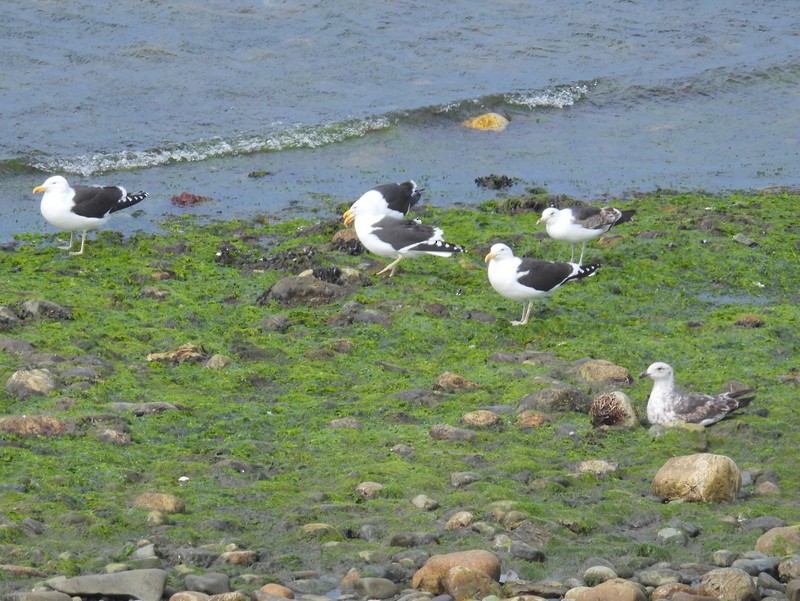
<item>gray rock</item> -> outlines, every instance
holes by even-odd
[[[656,537],[658,542],[661,544],[669,544],[684,545],[688,542],[688,538],[683,531],[673,527],[670,527],[659,530]]]
[[[24,318],[29,319],[49,319],[65,321],[72,319],[71,311],[55,303],[44,300],[37,299],[26,301],[21,305],[21,311]]]
[[[588,568],[583,575],[583,579],[586,583],[586,585],[592,587],[611,579],[617,578],[617,573],[612,569],[606,566],[596,565]]]
[[[20,354],[33,351],[34,347],[26,341],[14,338],[4,337],[0,337],[0,349],[11,354]],[[2,322],[2,310],[5,307],[0,307],[0,329]]]
[[[457,488],[461,488],[475,482],[483,480],[483,476],[474,472],[452,472],[450,478],[451,485]]]
[[[209,573],[198,575],[190,574],[185,577],[184,584],[187,590],[202,592],[211,595],[225,593],[230,591],[230,580],[227,574],[221,573],[209,572]]]
[[[509,549],[510,554],[514,557],[522,559],[531,562],[544,562],[546,558],[544,551],[536,548],[520,540],[514,540]]]
[[[46,369],[23,369],[15,372],[10,376],[6,383],[6,390],[19,399],[23,400],[33,395],[46,395],[56,389],[56,382],[51,372]]]
[[[731,567],[740,569],[752,576],[756,576],[763,572],[765,572],[773,575],[777,575],[778,566],[781,560],[776,557],[767,557],[759,559],[739,559],[734,562]]]
[[[532,393],[522,398],[518,404],[517,411],[567,412],[572,411],[587,413],[591,405],[592,399],[577,388],[567,385],[560,385]]]
[[[382,534],[381,530],[376,526],[372,524],[363,524],[359,529],[358,534],[358,538],[367,542],[375,542],[381,539]]]
[[[757,585],[759,588],[777,591],[785,594],[786,590],[786,585],[782,583],[768,573],[759,573],[757,580]]]
[[[784,520],[776,517],[768,516],[764,516],[744,521],[741,524],[741,529],[746,532],[758,530],[765,532],[774,528],[783,527],[787,526],[788,523]]]
[[[339,285],[321,280],[315,277],[290,276],[282,279],[275,283],[266,294],[259,298],[259,303],[264,304],[260,299],[273,300],[284,306],[313,305],[318,305],[330,303],[340,299],[350,294],[351,290]]]
[[[70,595],[56,591],[37,591],[35,592],[17,592],[9,593],[3,596],[3,601],[72,601],[72,597]]]
[[[370,599],[386,599],[395,596],[399,591],[398,586],[390,580],[385,578],[365,577],[357,580],[355,584],[355,591],[362,597]]]
[[[661,568],[654,568],[642,571],[637,574],[637,581],[644,585],[651,587],[657,587],[666,584],[682,582],[681,574],[677,571],[670,568],[663,567]]]
[[[54,579],[47,582],[48,586],[58,591],[71,595],[85,596],[102,595],[130,597],[144,601],[160,601],[165,589],[167,574],[163,569],[147,569],[145,570],[133,570],[109,574],[88,575],[65,579]]]
[[[15,327],[22,325],[22,320],[19,319],[15,313],[5,306],[0,306],[0,331],[5,331],[13,329]],[[0,348],[3,348],[1,344]]]
[[[734,561],[736,561],[739,557],[739,553],[734,552],[726,550],[718,550],[713,553],[712,560],[715,566],[722,567],[728,567],[732,566]]]

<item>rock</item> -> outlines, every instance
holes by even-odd
[[[576,601],[646,601],[646,596],[642,586],[627,580],[617,578],[605,581],[595,586],[579,592],[573,597]]]
[[[471,440],[475,438],[475,432],[465,429],[443,424],[438,424],[431,427],[429,434],[434,440]]]
[[[452,472],[450,478],[451,485],[457,488],[461,488],[475,482],[483,480],[483,476],[475,472]]]
[[[800,601],[800,579],[795,579],[788,582],[786,586],[786,597],[788,601]]]
[[[618,464],[615,462],[610,462],[603,460],[593,459],[579,462],[575,469],[577,473],[587,473],[599,476],[603,476],[607,474],[616,472],[618,468]]]
[[[674,457],[668,460],[658,471],[653,480],[651,489],[654,496],[672,500],[678,500],[694,502],[729,502],[735,499],[740,487],[741,479],[739,469],[733,460],[726,456],[706,453]]]
[[[617,365],[607,360],[589,360],[584,362],[579,366],[578,372],[581,378],[588,383],[624,383],[629,384],[634,381],[628,369]]]
[[[250,597],[241,591],[231,591],[229,592],[216,594],[209,597],[209,601],[250,601]]]
[[[30,300],[22,303],[21,308],[22,316],[26,319],[37,319],[35,320],[47,319],[67,321],[72,319],[71,311],[55,303],[44,300]]]
[[[185,504],[181,499],[173,495],[169,494],[153,492],[147,492],[135,497],[132,502],[132,506],[137,508],[160,511],[166,513],[183,513],[185,510]]]
[[[497,113],[490,112],[462,121],[461,125],[468,128],[486,131],[501,131],[505,129],[510,122],[507,118]]]
[[[789,526],[772,528],[759,537],[755,544],[755,550],[759,551],[767,555],[773,555],[780,556],[800,553],[800,524]]]
[[[313,277],[303,276],[289,276],[278,281],[264,294],[260,296],[258,302],[262,305],[269,301],[275,301],[284,306],[290,307],[302,305],[316,306],[330,303],[341,299],[352,292],[349,288]]]
[[[25,416],[12,416],[0,418],[0,431],[19,436],[43,436],[47,437],[60,436],[69,433],[72,428],[68,423],[48,415],[29,415]]]
[[[522,428],[527,429],[538,428],[547,421],[547,416],[542,413],[533,411],[522,411],[517,416],[517,424]]]
[[[791,580],[800,579],[800,557],[796,554],[784,560],[779,563],[777,569],[777,573],[780,579],[785,582]]]
[[[444,590],[456,601],[467,601],[475,599],[485,599],[490,595],[501,596],[501,589],[497,580],[479,569],[462,566],[453,566],[448,571],[444,581]]]
[[[19,326],[23,323],[21,319],[19,319],[15,313],[5,306],[0,306],[0,331],[7,331]],[[0,344],[0,348],[4,347]]]
[[[445,525],[445,530],[460,530],[466,528],[472,524],[475,519],[474,514],[468,511],[459,511],[449,518]]]
[[[610,567],[600,565],[596,565],[588,568],[583,575],[583,579],[588,587],[593,587],[603,582],[617,578],[618,578],[618,574]]]
[[[434,384],[434,390],[445,390],[449,391],[462,390],[475,390],[480,388],[477,384],[459,375],[452,372],[446,371],[438,376]]]
[[[33,592],[12,592],[3,596],[3,601],[72,601],[72,597],[70,595],[56,591],[37,591]]]
[[[260,329],[268,331],[285,332],[293,325],[291,319],[284,315],[279,314],[275,314],[264,318],[257,324]]]
[[[22,401],[32,395],[37,395],[44,396],[56,389],[56,382],[51,372],[47,369],[22,369],[14,372],[7,381],[5,387],[8,392]]]
[[[749,575],[742,570],[734,568],[719,568],[710,571],[703,575],[698,588],[701,593],[709,596],[721,598],[727,601],[757,601],[759,597],[755,586]]]
[[[384,487],[384,485],[376,482],[365,481],[357,485],[355,490],[356,494],[362,498],[367,499],[376,498]]]
[[[610,427],[622,429],[631,428],[636,428],[640,426],[640,419],[638,411],[626,394],[620,391],[615,391],[597,395],[592,401],[589,410],[589,414],[595,427]]]
[[[425,532],[401,532],[393,535],[390,540],[390,546],[411,547],[423,546],[433,544],[438,544],[438,537],[435,533]]]
[[[176,365],[186,363],[198,363],[206,360],[207,354],[203,348],[194,344],[189,343],[180,346],[176,349],[160,353],[152,353],[147,355],[146,360],[149,362],[159,361],[171,365]]]
[[[174,594],[169,598],[169,601],[207,601],[210,596],[205,593],[198,591],[182,591]]]
[[[33,351],[34,347],[26,341],[20,339],[7,337],[0,337],[0,350],[16,355]],[[5,307],[0,307],[0,329],[2,326],[2,310]]]
[[[574,387],[562,384],[553,387],[535,392],[525,396],[520,401],[517,408],[518,413],[525,411],[562,412],[574,411],[587,413],[592,401],[586,394]]]
[[[227,574],[214,572],[210,572],[203,574],[190,574],[185,577],[184,584],[188,590],[201,592],[210,595],[222,594],[230,591],[230,579]]]
[[[262,586],[259,590],[262,592],[272,595],[282,597],[288,599],[293,599],[294,595],[293,591],[289,588],[275,583],[269,583]]]
[[[500,417],[492,411],[486,410],[477,410],[463,414],[462,423],[469,426],[478,427],[489,427],[494,426],[500,423]]]
[[[411,501],[413,505],[421,509],[428,511],[434,510],[439,507],[439,502],[423,494],[419,494],[414,497]]]
[[[738,553],[726,550],[718,550],[713,553],[712,560],[714,565],[720,567],[731,567],[734,561],[740,557]]]
[[[226,563],[232,565],[251,565],[257,562],[259,558],[258,552],[250,550],[235,550],[233,551],[229,551],[222,553],[221,560]]]
[[[203,367],[214,370],[218,370],[223,369],[228,366],[232,363],[232,359],[224,355],[218,354],[213,354],[203,365]]]
[[[520,540],[513,540],[509,548],[509,552],[512,557],[523,559],[530,562],[544,562],[546,559],[546,555],[542,550],[532,546]]]
[[[365,577],[357,580],[354,587],[356,592],[363,598],[372,599],[386,599],[395,596],[399,591],[398,586],[390,580],[385,578]]]
[[[342,418],[338,418],[333,420],[328,423],[328,427],[333,428],[342,428],[347,429],[360,430],[364,428],[360,421],[353,417],[344,417]]]
[[[666,545],[678,545],[682,546],[687,544],[688,538],[684,532],[674,527],[670,527],[666,528],[662,528],[657,532],[656,539],[659,544]]]
[[[670,591],[670,594],[677,590],[684,590],[687,592],[692,592],[689,586],[683,585],[677,588],[674,586],[681,583],[681,574],[676,570],[666,567],[655,567],[650,569],[644,570],[637,574],[637,581],[645,586],[655,587],[663,591]],[[663,598],[670,598],[668,595]]]
[[[481,572],[495,581],[499,579],[501,571],[500,560],[495,554],[484,550],[472,550],[431,556],[415,574],[412,579],[412,586],[438,595],[445,592],[444,583],[450,569],[455,567],[470,568]]]
[[[339,533],[334,526],[326,523],[311,523],[301,526],[301,535],[305,538],[332,538],[337,539],[341,538]]]
[[[144,570],[133,570],[110,574],[88,575],[64,579],[55,578],[47,581],[48,586],[55,590],[74,596],[102,595],[131,597],[144,601],[160,601],[165,589],[167,574],[163,569],[146,569]]]

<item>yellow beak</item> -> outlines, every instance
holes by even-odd
[[[496,255],[490,252],[485,257],[485,262],[487,263],[496,257]]]
[[[349,210],[347,210],[343,215],[344,223],[347,227],[348,226],[352,223],[355,218],[355,215],[353,211]]]
[[[537,224],[539,224],[543,222],[544,221],[543,218],[539,218],[537,222]]]
[[[40,193],[45,191],[47,189],[43,186],[38,186],[32,190],[34,194]]]

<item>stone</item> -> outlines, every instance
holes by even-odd
[[[618,464],[615,462],[610,462],[603,460],[595,459],[580,461],[575,467],[575,471],[580,474],[586,473],[601,476],[616,472],[618,468]]]
[[[498,582],[501,571],[500,561],[496,554],[483,550],[470,550],[445,554],[433,555],[417,570],[412,579],[412,586],[417,589],[425,590],[437,595],[445,592],[444,582],[450,569],[454,567],[470,568],[482,572],[493,580]]]
[[[390,580],[385,578],[365,577],[357,580],[354,587],[357,594],[363,598],[372,599],[386,599],[395,596],[399,591],[398,586]]]
[[[785,582],[791,580],[800,579],[800,555],[795,554],[795,555],[790,556],[779,563],[777,567],[777,573],[780,579]]]
[[[483,480],[483,476],[475,472],[452,472],[450,478],[451,485],[457,488],[461,488],[475,482]]]
[[[641,572],[637,577],[638,581],[645,586],[654,586],[650,596],[651,601],[671,600],[676,593],[681,592],[690,594],[694,594],[695,590],[691,587],[678,581],[673,580],[663,584],[655,585],[650,581],[646,581],[641,578]]]
[[[169,601],[207,601],[211,597],[207,594],[199,591],[182,591],[174,594],[169,598]]]
[[[683,546],[687,544],[688,538],[682,530],[672,527],[667,527],[659,530],[656,535],[656,539],[659,544],[666,545],[678,545]]]
[[[589,408],[589,412],[593,426],[620,429],[638,428],[640,424],[640,417],[638,411],[628,396],[619,390],[606,393],[602,393],[594,398]]]
[[[738,553],[726,550],[718,550],[713,553],[712,557],[712,561],[715,566],[722,567],[731,567],[734,561],[740,557]]]
[[[490,112],[462,121],[461,125],[468,128],[484,131],[501,131],[505,129],[510,122],[507,118],[497,113]]]
[[[517,408],[518,413],[525,411],[562,412],[574,411],[587,413],[592,400],[584,393],[578,389],[564,384],[555,386],[535,392],[525,396],[520,401]]]
[[[657,472],[653,480],[651,488],[653,495],[670,500],[677,500],[693,502],[729,502],[735,500],[741,484],[741,477],[739,469],[733,460],[726,456],[707,453],[672,457]]]
[[[589,567],[585,572],[584,570],[583,579],[588,587],[593,587],[603,582],[617,578],[618,578],[618,574],[610,567],[599,565]]]
[[[476,390],[480,388],[477,384],[453,372],[445,371],[437,377],[433,387],[436,390],[444,390],[448,391],[463,390]]]
[[[655,567],[641,571],[637,575],[637,581],[645,586],[658,587],[658,588],[681,582],[681,576],[678,571],[667,567]]]
[[[35,591],[33,592],[14,592],[8,593],[3,596],[3,601],[72,601],[72,597],[70,595],[56,591]]]
[[[577,601],[646,601],[646,595],[642,586],[638,584],[624,579],[616,578],[601,583],[593,587],[578,592],[573,598]]]
[[[775,555],[780,556],[800,553],[800,524],[788,526],[772,528],[759,537],[755,544],[755,550],[759,551],[768,555]]]
[[[50,393],[56,389],[56,381],[51,372],[47,369],[23,369],[14,372],[7,380],[5,385],[6,391],[21,400],[23,400],[33,395],[44,396]]]
[[[83,597],[97,595],[133,597],[142,601],[160,601],[165,589],[167,574],[163,569],[146,569],[144,570],[132,570],[110,574],[87,575],[63,579],[55,578],[47,581],[47,585],[53,589],[70,595]]]
[[[241,591],[233,591],[212,595],[209,597],[209,601],[250,601],[250,597]]]
[[[474,514],[468,511],[459,511],[450,517],[445,524],[445,530],[460,530],[469,527],[475,520]]]
[[[475,437],[475,433],[471,430],[460,428],[445,424],[436,424],[429,429],[429,434],[434,440],[451,441],[456,441],[473,440]]]
[[[496,579],[487,574],[482,569],[457,565],[449,568],[444,581],[444,590],[456,601],[467,601],[475,599],[485,599],[492,594],[498,596],[502,593],[500,586]]]
[[[366,481],[358,484],[355,490],[356,494],[362,498],[366,499],[377,498],[385,485],[375,482]]]
[[[228,366],[232,363],[232,359],[224,355],[218,354],[213,354],[203,365],[203,367],[214,370],[218,370],[223,369]]]
[[[67,321],[72,319],[71,311],[55,303],[49,301],[36,299],[23,302],[21,306],[21,310],[22,316],[26,319],[37,319],[35,320],[47,319]]]
[[[617,365],[609,361],[600,359],[602,360],[589,360],[582,363],[578,369],[578,373],[583,380],[589,383],[624,383],[629,384],[634,381],[628,369]]]
[[[209,572],[204,574],[190,574],[185,577],[184,584],[188,590],[201,592],[210,595],[215,595],[225,593],[230,591],[230,579],[227,574],[215,572]]]
[[[259,558],[258,552],[249,550],[235,550],[233,551],[228,551],[221,554],[221,560],[226,563],[232,565],[251,565],[257,562]]]
[[[302,526],[300,530],[301,534],[304,538],[341,538],[335,527],[326,523],[310,523]]]
[[[522,411],[517,416],[517,424],[524,429],[530,429],[537,428],[547,422],[547,416],[542,413],[534,411]]]
[[[272,595],[282,597],[288,599],[293,599],[294,595],[293,591],[289,588],[275,583],[269,583],[262,586],[259,590],[262,592]]]
[[[316,306],[330,303],[341,299],[351,293],[350,289],[340,285],[322,280],[315,277],[302,276],[290,276],[280,280],[273,285],[266,294],[259,298],[260,304],[264,304],[261,299],[277,301],[280,305],[289,307],[303,305]]]
[[[22,325],[22,321],[15,313],[5,306],[0,306],[0,331],[5,331],[13,329],[15,327]],[[0,349],[6,350],[0,340],[0,342]],[[27,349],[32,351],[32,346],[31,349]]]
[[[721,598],[727,601],[757,601],[759,598],[756,587],[748,574],[742,570],[734,568],[719,568],[710,571],[702,576],[698,588],[699,592],[709,596]]]
[[[475,427],[489,427],[494,426],[500,423],[500,417],[492,411],[486,410],[476,410],[463,415],[461,420],[463,424]]]
[[[11,434],[24,437],[48,437],[61,436],[67,434],[72,431],[72,426],[64,421],[49,415],[28,415],[26,416],[12,416],[0,418],[0,432]]]
[[[520,540],[512,540],[511,544],[508,549],[511,556],[531,562],[544,562],[546,559],[546,555],[542,550],[532,546]]]
[[[137,508],[160,511],[166,513],[183,513],[185,510],[185,505],[183,501],[174,495],[154,492],[147,492],[135,497],[132,502],[133,507]]]
[[[419,494],[414,497],[411,502],[415,506],[421,509],[428,511],[434,510],[439,507],[439,502],[423,494]]]
[[[785,594],[788,601],[800,601],[800,579],[795,579],[788,582],[786,586]]]

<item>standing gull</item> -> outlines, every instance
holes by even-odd
[[[494,244],[484,259],[488,264],[488,278],[493,288],[501,295],[509,299],[524,301],[521,321],[511,321],[512,325],[526,325],[534,299],[548,295],[565,283],[593,275],[600,268],[599,264],[583,266],[575,263],[546,261],[535,259],[515,257],[511,249],[506,244]]]
[[[384,208],[379,203],[375,203],[371,197],[367,198],[362,197],[351,206],[343,215],[345,225],[354,224],[357,237],[363,246],[371,252],[383,257],[396,258],[377,274],[380,275],[388,271],[390,277],[394,275],[398,263],[405,257],[413,257],[425,254],[446,257],[466,251],[460,245],[444,242],[442,230],[416,221],[406,220],[390,216],[383,212]]]
[[[70,232],[69,245],[60,247],[65,250],[71,250],[75,231],[82,231],[80,250],[69,254],[78,255],[83,254],[87,232],[98,229],[104,225],[110,214],[137,204],[149,195],[145,192],[130,194],[122,186],[70,186],[63,176],[52,176],[41,185],[33,189],[33,193],[43,193],[40,209],[42,214],[47,221],[58,228]]]
[[[412,180],[404,182],[378,185],[363,194],[357,201],[366,204],[374,204],[377,212],[396,218],[403,218],[420,199],[422,190],[417,188],[417,184]]]
[[[587,205],[582,205],[573,207],[561,209],[550,207],[544,210],[541,217],[537,223],[545,223],[548,235],[554,239],[568,242],[572,245],[570,261],[574,260],[575,244],[582,243],[581,255],[577,263],[582,264],[584,254],[587,242],[599,237],[605,233],[613,226],[630,220],[635,213],[635,210],[623,211],[610,206],[599,208]]]
[[[735,410],[748,405],[754,399],[754,389],[746,388],[730,392],[723,392],[715,396],[686,391],[674,384],[674,372],[671,366],[662,362],[657,362],[650,365],[646,371],[640,374],[638,378],[651,377],[654,383],[647,404],[647,418],[653,424],[663,424],[680,420],[685,422],[696,423],[707,426],[721,420]]]

